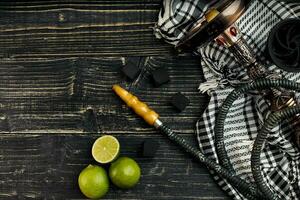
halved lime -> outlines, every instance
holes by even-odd
[[[117,139],[114,137],[110,135],[106,135],[97,139],[94,143],[92,149],[92,155],[95,160],[100,163],[104,164],[112,162],[116,158],[118,157],[120,149],[120,145]]]

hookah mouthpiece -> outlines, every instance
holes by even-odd
[[[113,91],[126,103],[128,107],[132,108],[135,112],[135,113],[144,119],[149,125],[154,126],[159,117],[159,116],[156,112],[149,108],[146,104],[142,102],[135,96],[130,93],[129,92],[118,85],[113,85]]]

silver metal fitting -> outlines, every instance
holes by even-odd
[[[153,126],[157,129],[163,125],[163,123],[158,119],[156,119],[153,125],[155,125]]]

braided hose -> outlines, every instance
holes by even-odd
[[[298,107],[293,107],[284,109],[284,110],[273,113],[268,117],[258,135],[255,141],[251,155],[251,167],[254,179],[256,183],[260,189],[266,196],[269,199],[276,199],[274,193],[267,185],[264,181],[261,173],[260,166],[260,157],[263,146],[268,136],[273,128],[283,119],[289,118],[299,113],[300,113],[300,106],[296,106]]]
[[[234,102],[240,95],[252,90],[258,90],[272,88],[282,88],[299,91],[300,89],[300,84],[287,80],[283,79],[277,80],[263,79],[259,79],[249,84],[244,85],[236,89],[228,95],[222,106],[219,110],[218,116],[217,116],[214,129],[215,135],[215,144],[219,160],[222,160],[222,166],[227,169],[234,177],[235,171],[233,168],[227,153],[224,142],[224,130],[225,120],[230,108]],[[262,132],[258,134],[257,138],[254,145],[254,153],[251,158],[252,164],[253,175],[256,182],[260,189],[263,193],[267,199],[271,199],[273,200],[278,199],[268,187],[264,182],[260,172],[260,153],[264,142],[267,136],[270,131],[270,127],[274,126],[279,120],[282,117],[290,116],[299,112],[300,112],[299,107],[293,107],[285,110],[274,113],[267,121],[262,128]]]
[[[159,128],[160,131],[167,136],[170,140],[174,142],[180,146],[188,153],[189,153],[199,160],[200,162],[205,164],[208,168],[213,170],[218,174],[230,182],[234,187],[238,189],[240,193],[244,195],[247,199],[254,200],[261,199],[265,199],[264,197],[254,184],[248,183],[244,180],[237,176],[238,175],[233,174],[219,164],[214,161],[213,160],[208,158],[199,150],[191,145],[182,137],[175,133],[169,128],[165,125],[161,125]]]

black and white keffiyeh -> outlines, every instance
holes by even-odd
[[[235,62],[228,50],[212,42],[205,47],[198,48],[196,52],[201,58],[201,62],[204,74],[207,82],[200,85],[200,90],[209,94],[211,98],[207,108],[196,125],[196,131],[200,149],[207,156],[218,161],[214,141],[214,125],[216,116],[218,109],[229,93],[233,90],[233,86],[246,80],[246,71]],[[250,164],[250,153],[258,131],[263,123],[264,117],[269,111],[269,107],[265,101],[261,96],[246,94],[238,99],[231,108],[226,120],[224,131],[225,144],[227,151],[229,157],[237,174],[248,181],[253,181]],[[286,120],[274,129],[272,133],[268,138],[261,156],[261,165],[262,171],[265,181],[274,192],[282,199],[300,199],[300,153],[296,146],[290,142],[293,129]],[[239,19],[237,23],[242,32],[244,37],[256,54],[260,61],[269,66],[270,70],[279,70],[264,57],[266,42],[269,33],[273,26],[283,19],[300,17],[300,3],[286,3],[279,0],[254,0],[244,15]],[[165,0],[159,16],[159,20],[154,29],[156,37],[161,38],[170,43],[175,45],[183,37],[196,21],[200,19],[211,4],[215,3],[215,0]],[[212,171],[213,177],[225,192],[235,199],[246,199],[225,180]],[[281,72],[285,78],[295,81],[300,82],[300,73],[293,73]]]

